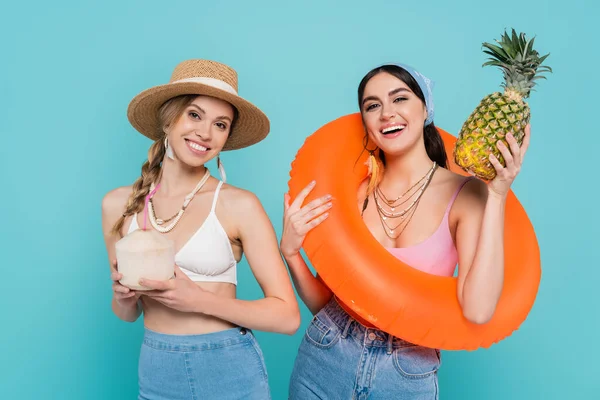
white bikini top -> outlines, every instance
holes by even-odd
[[[223,183],[221,180],[216,189],[211,209],[205,221],[192,236],[175,255],[175,263],[192,281],[225,282],[237,285],[236,269],[237,265],[228,236],[218,219],[215,210],[219,193]],[[137,214],[135,214],[128,230],[128,234],[139,228],[137,221]]]

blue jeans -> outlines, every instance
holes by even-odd
[[[251,330],[243,328],[234,328],[223,331],[199,335],[171,335],[159,333],[146,329],[140,355],[138,372],[139,378],[139,400],[195,400],[199,399],[240,400],[270,400],[270,393],[266,369],[261,350]]]
[[[441,363],[439,350],[416,345],[390,335],[380,330],[366,327],[350,317],[334,298],[313,318],[305,333],[299,349],[290,381],[289,400],[310,400],[314,399],[331,400],[393,399],[397,400],[412,399],[435,400],[439,399],[437,371]]]

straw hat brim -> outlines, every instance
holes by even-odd
[[[229,102],[237,109],[238,115],[228,139],[223,149],[224,151],[238,149],[250,146],[263,140],[268,134],[270,130],[270,122],[266,115],[257,107],[241,97],[223,90],[205,84],[194,82],[178,82],[158,86],[145,90],[132,99],[129,105],[127,113],[128,118],[133,127],[141,133],[153,140],[164,138],[164,133],[158,119],[158,110],[167,100],[180,95],[202,95],[211,96]]]

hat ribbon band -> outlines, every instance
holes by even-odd
[[[234,95],[237,95],[237,91],[233,87],[227,83],[221,80],[213,78],[205,77],[193,77],[189,78],[186,78],[171,82],[171,84],[188,82],[204,84],[215,88],[223,90]]]

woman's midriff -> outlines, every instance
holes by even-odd
[[[173,309],[147,296],[142,295],[141,298],[144,315],[144,323],[145,327],[153,331],[161,333],[179,335],[185,335],[202,334],[216,332],[236,327],[236,325],[230,322],[209,315],[192,312],[184,312]],[[219,297],[228,298],[236,298],[236,290],[235,285],[226,283],[206,283],[197,283],[202,289],[213,293]]]

